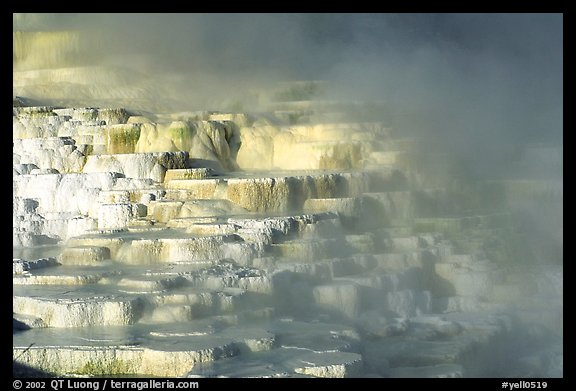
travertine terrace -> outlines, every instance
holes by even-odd
[[[433,153],[421,141],[379,121],[365,121],[333,111],[346,105],[320,101],[274,101],[261,112],[224,111],[146,112],[130,107],[132,91],[107,90],[120,105],[79,106],[44,103],[15,96],[13,110],[13,344],[14,374],[30,375],[36,371],[65,376],[244,377],[563,377],[563,323],[562,266],[555,262],[535,262],[558,249],[538,247],[518,227],[515,210],[536,205],[553,209],[562,203],[562,181],[519,178],[478,182],[446,175],[433,177],[429,172],[455,164],[447,156]],[[557,163],[558,148],[525,144],[522,157]],[[15,72],[15,90],[27,92],[31,69]],[[57,86],[64,71],[45,68],[43,77]],[[48,37],[73,48],[73,35]],[[68,74],[88,73],[87,68],[69,68]],[[298,89],[314,81],[290,85]]]

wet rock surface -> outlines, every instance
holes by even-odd
[[[440,201],[465,195],[425,188],[415,173],[417,166],[405,164],[415,145],[380,123],[321,123],[299,126],[265,122],[235,112],[173,117],[130,116],[127,109],[28,107],[23,99],[14,100],[13,233],[13,343],[15,374],[104,375],[198,377],[561,377],[563,373],[563,306],[561,265],[521,265],[506,248],[488,245],[496,232],[506,238],[511,230],[507,213],[477,210],[461,216],[445,216]],[[561,201],[561,192],[551,192],[551,203]]]

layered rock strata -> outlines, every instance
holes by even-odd
[[[114,375],[176,377],[476,377],[509,376],[562,377],[562,265],[526,265],[515,259],[517,248],[493,240],[495,235],[520,240],[515,234],[509,201],[503,196],[465,214],[446,215],[446,204],[458,199],[459,205],[478,206],[476,196],[422,180],[413,159],[418,142],[397,137],[393,130],[378,123],[324,123],[294,124],[235,113],[212,113],[150,117],[121,108],[13,107],[13,315],[16,325],[13,340],[14,362],[57,375]],[[562,201],[561,182],[529,185],[505,181],[480,185],[516,199],[521,192],[528,202],[546,192],[550,206]]]

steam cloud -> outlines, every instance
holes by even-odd
[[[99,38],[85,48],[85,60],[95,64],[112,64],[144,72],[148,77],[160,80],[167,75],[177,79],[175,94],[187,109],[205,109],[244,91],[279,81],[298,80],[325,80],[330,82],[329,97],[359,100],[377,100],[385,103],[398,117],[403,112],[401,127],[406,131],[420,131],[431,136],[429,141],[453,149],[464,148],[463,154],[488,148],[500,153],[499,148],[516,142],[562,142],[563,19],[562,14],[48,14],[14,14],[14,30],[78,30]]]

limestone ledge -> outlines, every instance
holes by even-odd
[[[108,328],[113,332],[100,331],[97,327],[90,339],[81,332],[72,330],[65,346],[59,345],[59,336],[51,344],[47,345],[35,343],[28,347],[23,339],[22,344],[14,347],[14,358],[16,362],[59,374],[80,375],[114,375],[135,374],[162,377],[181,377],[198,364],[235,356],[242,353],[266,351],[271,349],[275,342],[275,335],[264,330],[247,327],[231,327],[208,334],[182,333],[181,327],[166,325],[161,331],[153,333],[143,333],[141,337],[150,341],[149,346],[140,346],[136,341],[125,338],[118,338],[119,334],[114,334],[115,327]],[[112,346],[105,339],[116,341]]]
[[[48,327],[84,327],[94,325],[123,325],[132,324],[140,318],[142,311],[142,302],[140,298],[118,297],[96,297],[68,299],[61,299],[39,298],[20,296],[13,296],[13,312],[36,316],[41,318]]]
[[[35,260],[26,261],[19,259],[13,259],[13,275],[17,275],[25,273],[25,272],[41,268],[58,266],[59,264],[56,258],[43,258]]]

